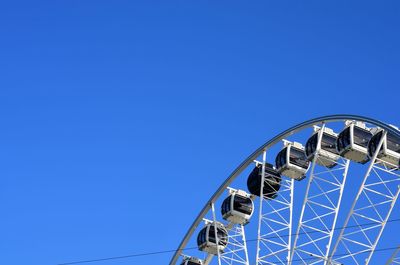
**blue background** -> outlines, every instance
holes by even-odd
[[[3,1],[0,10],[0,119],[0,264],[55,264],[72,261],[175,249],[201,208],[218,186],[239,163],[258,146],[282,130],[310,118],[327,114],[346,113],[365,115],[399,125],[400,37],[400,1],[101,1],[74,1]],[[116,264],[167,264],[172,253],[95,263],[99,265]]]

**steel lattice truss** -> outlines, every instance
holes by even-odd
[[[234,265],[238,264],[249,265],[249,260],[247,250],[245,232],[244,226],[236,224],[229,230],[229,243],[223,253],[220,254],[221,263],[223,264]]]
[[[336,245],[331,255],[331,260],[345,264],[369,264],[370,260],[392,211],[395,203],[399,195],[400,175],[396,172],[396,168],[390,169],[382,165],[381,161],[375,157],[371,162],[359,192],[342,230]]]
[[[222,264],[231,265],[239,265],[241,264],[246,265],[250,265],[248,256],[246,239],[244,226],[240,224],[229,223],[225,226],[229,232],[228,237],[228,244],[223,252],[218,251],[217,256],[218,261],[218,265],[224,265]],[[206,265],[210,263],[214,255],[208,255],[203,263]],[[215,208],[213,204],[212,206],[213,218],[214,222],[216,222]],[[218,243],[218,237],[216,237],[217,241]]]
[[[277,194],[279,195],[272,200],[264,196],[260,196],[259,224],[258,227],[257,255],[256,259],[258,264],[288,264],[289,254],[289,250],[291,249],[292,227],[293,192],[294,186],[294,180],[283,179],[281,183],[281,187]],[[263,185],[268,185],[265,181]]]
[[[292,264],[323,264],[327,259],[332,241],[332,237],[335,230],[336,222],[349,165],[349,161],[342,159],[336,163],[339,163],[334,169],[330,169],[320,166],[315,163],[319,159],[316,155],[311,171],[305,199],[298,227],[295,236],[295,241],[291,258]]]

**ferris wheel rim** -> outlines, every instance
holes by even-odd
[[[322,123],[349,120],[355,120],[371,124],[381,128],[399,137],[400,137],[400,131],[386,123],[369,117],[359,115],[345,114],[336,114],[334,115],[328,115],[310,119],[291,127],[280,133],[263,144],[252,153],[241,163],[234,170],[210,198],[200,212],[186,233],[179,246],[176,250],[169,264],[172,265],[176,263],[187,243],[207,212],[211,209],[211,205],[219,198],[224,191],[236,178],[242,171],[246,169],[248,165],[252,163],[255,158],[262,154],[262,152],[272,146],[286,137],[291,135],[305,128]]]

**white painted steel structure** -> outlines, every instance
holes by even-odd
[[[389,132],[400,139],[400,131],[388,124],[366,117],[351,115],[333,115],[313,119],[292,127],[265,143],[236,168],[209,200],[189,229],[171,260],[170,265],[178,264],[179,260],[202,220],[208,215],[212,217],[214,224],[222,221],[217,217],[216,206],[222,194],[241,174],[245,170],[255,162],[262,163],[260,194],[256,197],[252,196],[253,201],[259,203],[255,206],[256,211],[252,218],[257,227],[255,237],[246,240],[246,226],[241,224],[225,223],[228,234],[228,244],[223,251],[218,250],[217,255],[207,254],[203,260],[203,264],[208,265],[215,261],[217,265],[228,264],[260,265],[265,264],[286,264],[290,265],[301,264],[307,265],[314,264],[334,265],[339,264],[370,264],[371,260],[386,227],[400,192],[400,176],[399,165],[389,165],[377,156],[385,138],[381,138],[378,147],[366,165],[358,164],[343,157],[338,158],[335,154],[328,155],[321,145],[323,132],[328,129],[328,125],[342,123],[344,127],[347,121],[363,122],[370,126],[384,130],[385,134]],[[279,142],[289,137],[294,137],[303,130],[315,126],[320,126],[317,147],[307,174],[303,181],[298,181],[283,175],[280,182],[280,188],[276,191],[277,197],[270,198],[264,194],[264,185],[268,184],[265,178],[267,158],[274,157],[273,147]],[[343,197],[346,192],[348,179],[354,177],[349,172],[353,165],[363,171],[362,175],[358,175],[361,185],[351,188],[358,190],[348,208],[343,211],[342,207]],[[398,256],[400,248],[391,255],[387,264],[400,264]],[[302,186],[305,191],[303,199],[295,201],[297,186]],[[325,167],[330,158],[335,166],[331,168]],[[218,234],[215,226],[215,239],[218,247]],[[248,246],[250,241],[255,243],[254,247]]]
[[[334,168],[328,168],[320,166],[317,162],[320,158],[319,153],[321,149],[321,144],[322,132],[319,136],[316,155],[314,157],[305,196],[295,237],[293,250],[290,257],[290,265],[294,259],[301,261],[302,264],[326,264],[327,262],[338,215],[350,162],[349,160],[343,159],[340,161],[334,161],[338,165]],[[307,260],[310,256],[315,257],[315,260]],[[324,131],[325,124],[320,130]]]
[[[268,199],[263,196],[263,192],[266,157],[266,153],[264,150],[263,155],[262,177],[259,208],[258,223],[257,248],[257,253],[256,260],[257,264],[286,264],[289,256],[289,252],[291,248],[292,228],[293,190],[294,192],[294,179],[282,180],[279,192],[279,196],[273,199]]]

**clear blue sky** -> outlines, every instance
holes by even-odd
[[[361,114],[399,125],[400,41],[400,1],[77,1],[68,1],[3,1],[0,10],[0,181],[0,264],[15,265],[52,265],[70,261],[172,249],[176,248],[187,229],[208,198],[235,167],[258,146],[282,130],[312,117],[337,113]],[[167,264],[172,254],[96,263],[96,265]]]

